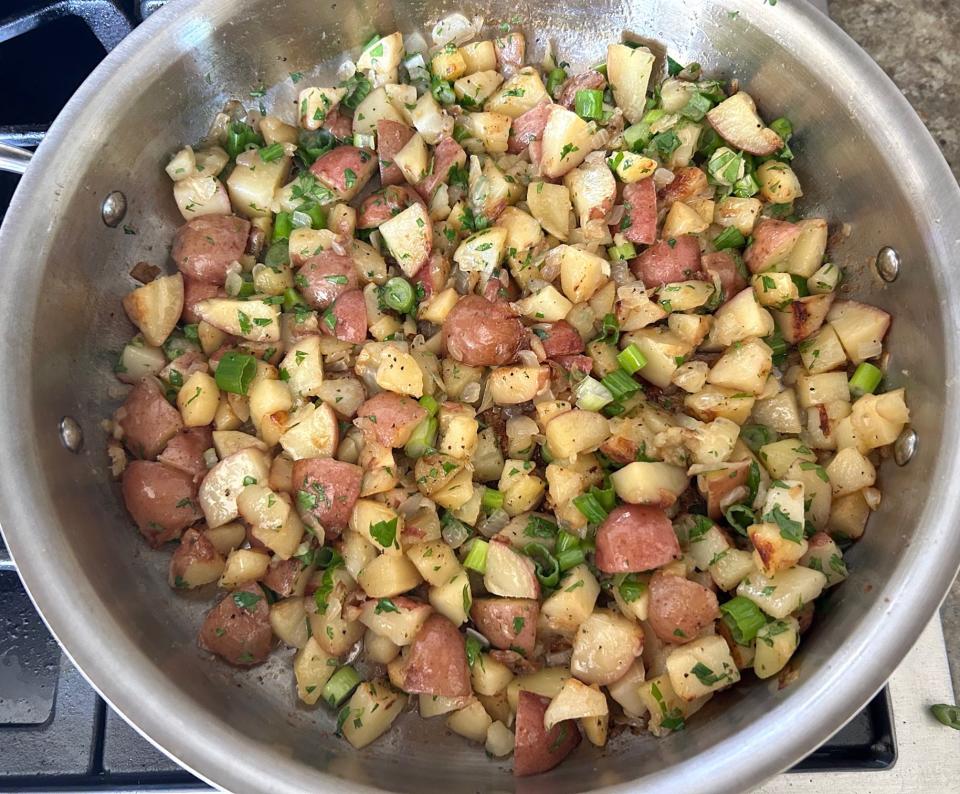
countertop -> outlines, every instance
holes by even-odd
[[[847,33],[863,47],[894,81],[918,113],[941,148],[956,177],[960,180],[960,46],[960,17],[957,0],[829,0],[830,15]],[[960,700],[960,578],[940,609],[955,694]]]

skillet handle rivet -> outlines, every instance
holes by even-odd
[[[101,206],[101,216],[104,223],[110,227],[116,227],[123,219],[126,213],[127,205],[125,195],[119,191],[112,191],[104,200]]]
[[[918,444],[918,437],[916,432],[911,428],[904,429],[896,440],[893,449],[895,462],[900,466],[906,465],[912,458],[916,452]]]
[[[61,442],[66,449],[74,453],[78,453],[82,447],[83,441],[83,432],[78,422],[70,416],[64,416],[59,423],[59,433]]]
[[[885,246],[877,255],[875,264],[878,273],[885,282],[892,283],[898,278],[901,265],[901,260],[897,251],[893,247]]]

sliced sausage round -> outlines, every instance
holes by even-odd
[[[613,509],[596,531],[596,564],[600,571],[608,573],[640,572],[655,569],[681,557],[681,550],[671,522],[662,509],[648,506],[625,504]]]
[[[498,366],[508,364],[515,360],[524,337],[524,327],[505,303],[489,301],[478,295],[467,295],[457,302],[446,318],[443,329],[447,349],[453,359],[472,366]]]
[[[205,215],[191,220],[179,228],[174,238],[171,254],[179,270],[186,276],[199,281],[220,285],[225,283],[228,268],[244,254],[251,224],[246,220],[230,215]]]
[[[269,607],[265,593],[258,583],[250,583],[225,596],[218,604],[209,611],[201,628],[198,640],[200,647],[219,656],[230,664],[244,667],[260,664],[269,656],[273,643],[273,636],[269,618]]]
[[[693,640],[705,628],[720,616],[717,596],[705,587],[682,577],[657,572],[652,578],[649,584],[650,595],[648,613],[649,625],[660,639],[666,642],[681,644]]]

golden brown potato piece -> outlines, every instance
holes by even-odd
[[[273,635],[269,619],[269,607],[264,591],[256,582],[247,584],[228,594],[208,612],[200,631],[198,642],[201,648],[217,655],[230,664],[237,666],[252,666],[262,663],[269,655],[273,645]]]

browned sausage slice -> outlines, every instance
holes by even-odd
[[[466,655],[464,637],[450,620],[440,614],[432,614],[423,624],[413,641],[403,667],[404,688],[407,692],[450,697],[464,697],[472,694],[470,671]]]
[[[179,228],[174,237],[171,254],[178,268],[185,276],[204,282],[220,285],[224,284],[229,266],[243,255],[246,247],[250,226],[249,221],[230,215],[205,215],[193,219]]]
[[[506,650],[517,649],[528,657],[532,655],[536,641],[536,627],[539,614],[539,602],[532,599],[506,598],[479,598],[474,600],[470,615],[479,630],[495,648]]]
[[[654,507],[624,504],[614,508],[599,527],[596,536],[596,566],[605,573],[639,572],[655,569],[681,557],[681,550],[671,522],[662,509]]]
[[[198,640],[200,647],[219,656],[230,664],[238,666],[252,666],[262,663],[269,656],[273,643],[273,637],[269,619],[269,606],[263,589],[256,583],[250,583],[225,596],[219,603],[209,611],[201,628]]]
[[[292,479],[295,500],[300,514],[309,525],[314,527],[321,526],[325,529],[327,537],[336,537],[349,523],[354,505],[359,496],[363,472],[358,466],[330,458],[311,458],[294,461]]]
[[[145,461],[131,461],[125,469],[122,481],[122,492],[125,505],[147,541],[155,548],[170,540],[178,538],[183,530],[203,518],[197,502],[197,487],[191,475],[160,463]]]
[[[693,640],[706,627],[719,617],[718,599],[711,590],[685,578],[658,572],[652,578],[649,585],[650,595],[648,618],[651,627],[660,639],[672,643],[684,643]]]
[[[524,327],[505,303],[489,301],[478,295],[468,295],[461,298],[446,317],[443,330],[447,348],[452,358],[472,366],[498,366],[511,363],[516,357],[524,337]]]
[[[557,724],[549,731],[545,730],[544,719],[549,700],[531,692],[520,690],[516,717],[514,762],[513,775],[518,776],[532,775],[547,771],[557,766],[579,745],[581,737],[578,728],[574,720],[565,720]]]
[[[155,459],[168,443],[183,427],[181,415],[165,398],[159,381],[153,378],[144,378],[131,391],[123,404],[115,413],[115,420],[122,430],[124,444],[133,454],[145,459]]]

